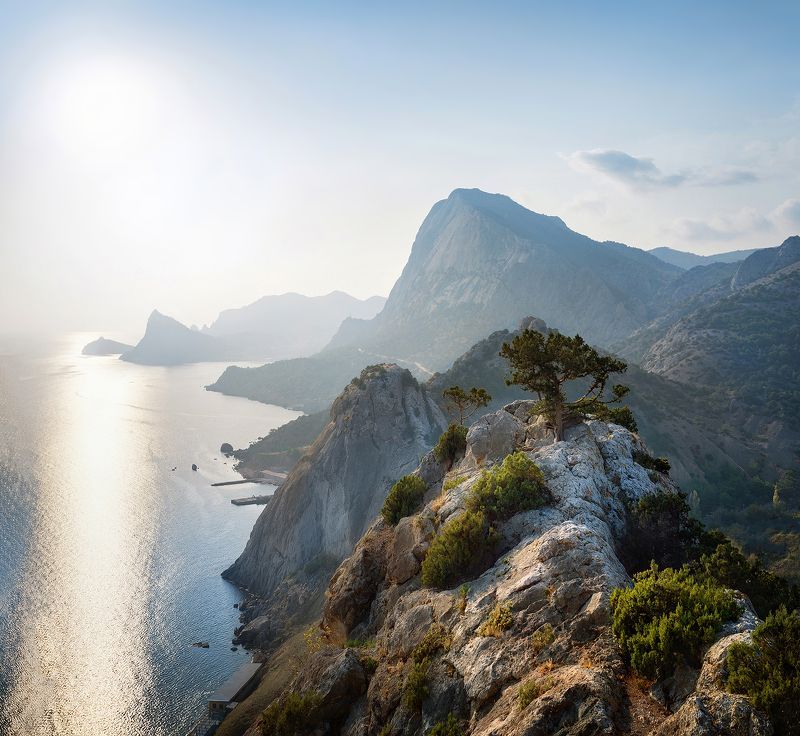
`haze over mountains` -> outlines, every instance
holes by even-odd
[[[379,312],[385,302],[384,297],[374,296],[362,301],[338,290],[323,296],[310,297],[294,293],[266,296],[249,305],[223,311],[213,323],[199,330],[190,328],[156,310],[150,315],[144,335],[138,344],[122,356],[124,360],[143,364],[164,365],[209,361],[273,359],[304,356],[322,349],[336,331],[343,320],[349,317],[368,318]]]
[[[693,253],[662,246],[647,251],[665,262],[686,269],[690,269],[696,266],[707,265],[713,263],[734,263],[743,260],[754,253],[757,249],[731,251],[709,255],[700,255]]]

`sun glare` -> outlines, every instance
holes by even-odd
[[[156,130],[159,96],[158,83],[155,75],[134,60],[123,58],[99,57],[63,65],[54,73],[45,88],[45,123],[59,142],[68,150],[82,155],[95,151],[103,154],[133,152],[148,141]]]

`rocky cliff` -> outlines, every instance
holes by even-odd
[[[651,698],[643,684],[629,674],[609,624],[611,591],[631,582],[616,552],[626,533],[626,505],[646,496],[675,490],[668,477],[639,465],[634,459],[647,450],[636,436],[618,426],[591,420],[571,428],[564,441],[555,443],[529,402],[516,402],[475,422],[468,432],[466,455],[448,472],[429,454],[416,471],[428,487],[422,508],[393,527],[376,520],[330,581],[321,624],[322,648],[309,654],[287,692],[311,697],[316,721],[307,725],[348,736],[426,734],[437,724],[451,723],[445,734],[582,736],[588,734],[629,734],[764,736],[772,733],[770,723],[741,696],[726,693],[723,682],[725,654],[733,641],[746,640],[758,621],[744,598],[739,619],[728,624],[705,655],[701,668],[681,673],[680,681],[656,683]],[[494,467],[513,451],[522,451],[542,470],[548,499],[543,507],[518,513],[498,525],[496,557],[461,587],[442,591],[421,586],[419,570],[438,528],[465,513],[466,500],[485,469]],[[249,733],[260,733],[257,723]]]
[[[244,552],[223,575],[263,600],[280,590],[274,598],[285,600],[288,589],[303,603],[322,590],[330,572],[352,549],[379,511],[392,484],[417,466],[421,458],[435,443],[446,425],[442,412],[408,371],[391,365],[377,365],[366,369],[348,385],[334,403],[330,413],[330,420],[308,452],[297,464],[257,520]],[[245,635],[256,636],[255,629],[268,622],[262,621],[250,626]],[[260,608],[252,618],[267,616]]]

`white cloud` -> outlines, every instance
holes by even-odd
[[[772,214],[772,218],[777,224],[786,225],[792,228],[800,228],[800,198],[793,198],[785,201],[774,210]]]
[[[759,181],[755,172],[745,169],[726,167],[718,169],[691,169],[669,174],[663,172],[654,162],[653,158],[633,156],[623,151],[609,149],[595,149],[583,151],[576,151],[565,158],[574,169],[583,173],[596,173],[638,191],[662,188],[672,188],[686,185],[714,187],[739,185]]]

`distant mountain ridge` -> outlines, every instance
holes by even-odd
[[[687,270],[699,266],[708,265],[714,263],[734,263],[743,260],[759,249],[740,250],[708,255],[701,255],[668,247],[662,246],[647,251],[665,262]]]
[[[718,298],[699,305],[678,320],[657,340],[650,345],[641,362],[644,369],[687,383],[727,388],[741,401],[759,406],[761,410],[796,427],[800,427],[800,392],[797,388],[800,378],[800,237],[795,236],[786,240],[780,247],[758,251],[741,264],[726,290],[717,290]]]
[[[320,350],[330,339],[343,320],[349,317],[371,317],[381,310],[386,299],[377,295],[362,301],[339,290],[323,296],[309,297],[295,293],[263,297],[250,305],[223,311],[211,325],[199,330],[190,328],[156,310],[151,314],[142,340],[122,358],[131,362],[158,365],[170,365],[193,362],[279,359],[300,357]]]
[[[370,319],[380,312],[386,301],[385,297],[373,296],[363,301],[341,291],[334,291],[322,296],[311,297],[291,292],[279,295],[264,296],[255,302],[240,308],[224,310],[210,326],[202,331],[213,336],[232,337],[253,348],[259,346],[274,359],[309,355],[322,349],[336,332],[343,320],[349,318]]]

